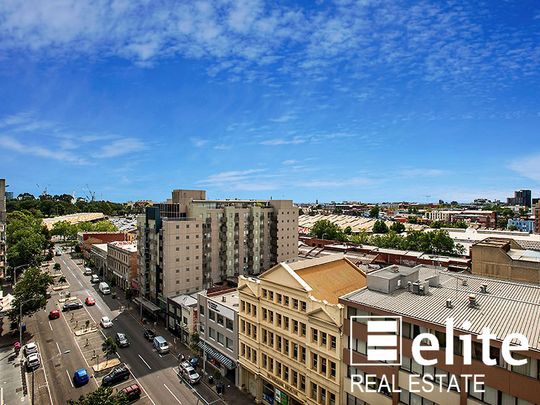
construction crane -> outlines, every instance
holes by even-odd
[[[88,184],[86,184],[86,187],[88,191],[88,195],[87,193],[86,196],[87,201],[92,202],[93,202],[97,199],[95,199],[96,195],[96,192],[91,190]]]

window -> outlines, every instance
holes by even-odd
[[[276,295],[276,301],[278,304],[282,304],[282,295],[278,293]]]
[[[312,328],[311,329],[312,337],[312,341],[314,342],[318,342],[318,331],[316,329]]]
[[[212,310],[209,310],[209,312],[208,316],[210,320],[215,321],[215,317],[216,313]]]
[[[300,346],[301,350],[301,359],[302,363],[306,364],[306,348],[302,346]]]
[[[232,351],[233,349],[233,340],[227,337],[226,340],[226,348]]]
[[[215,340],[215,330],[211,328],[209,328],[208,333],[210,338]]]
[[[325,332],[321,332],[321,344],[324,346],[328,345],[327,344],[327,334]]]
[[[292,357],[296,360],[298,360],[298,344],[297,344],[293,342],[292,345],[293,350],[292,351]]]
[[[305,323],[301,323],[301,336],[305,337],[306,335],[306,325]]]
[[[284,296],[284,305],[288,307],[289,305],[289,298],[288,296]]]
[[[316,353],[312,353],[312,357],[311,368],[316,371],[318,371],[318,355]]]
[[[307,306],[306,302],[302,301],[301,302],[301,310],[302,312],[306,312],[307,310]]]
[[[297,334],[298,334],[299,329],[298,325],[298,321],[294,320],[292,322],[293,328],[293,332]]]
[[[232,331],[233,329],[233,321],[231,319],[227,318],[226,319],[226,327],[227,329]]]
[[[330,338],[331,349],[334,350],[336,349],[336,337],[331,335]]]
[[[223,315],[219,314],[217,314],[217,323],[221,325],[224,325],[224,319]]]
[[[293,298],[292,301],[293,305],[293,309],[298,310],[299,304],[298,306],[299,302],[298,300]]]
[[[330,377],[334,379],[335,379],[336,375],[336,363],[332,361],[330,361]]]
[[[321,368],[320,373],[325,376],[327,371],[327,361],[326,359],[321,357]]]
[[[318,388],[316,384],[312,382],[311,385],[311,391],[310,395],[313,400],[317,401],[317,388]]]
[[[263,298],[267,299],[268,295],[268,290],[266,289],[262,289],[262,292]]]

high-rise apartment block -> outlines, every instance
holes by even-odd
[[[534,232],[538,234],[540,234],[540,202],[539,202],[535,205],[534,210],[534,219],[535,223]]]
[[[531,190],[518,190],[514,192],[514,197],[511,197],[507,199],[507,203],[510,205],[514,205],[523,206],[530,208],[532,207],[532,194]]]
[[[169,296],[196,292],[210,287],[215,283],[236,278],[240,275],[256,275],[279,262],[293,261],[297,257],[298,239],[298,208],[294,206],[291,200],[206,200],[206,192],[202,190],[174,190],[169,201],[146,208],[146,213],[138,217],[138,238],[141,291],[145,297],[164,306]]]
[[[6,209],[5,186],[5,179],[0,179],[0,278],[4,277],[6,265],[6,219]]]

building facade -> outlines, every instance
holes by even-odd
[[[511,239],[501,239],[489,238],[473,245],[470,250],[472,265],[472,273],[476,275],[494,277],[502,279],[527,282],[540,284],[540,251],[523,249],[517,242]]]
[[[509,205],[513,205],[524,206],[530,208],[532,207],[532,194],[531,190],[518,190],[514,192],[514,197],[511,197],[507,199],[507,204]]]
[[[534,211],[534,215],[535,227],[534,232],[538,234],[540,234],[540,202],[536,204],[533,211]]]
[[[440,221],[452,223],[458,222],[475,223],[479,224],[487,228],[496,228],[497,224],[497,214],[495,211],[479,210],[433,210],[425,212],[424,217],[430,221]]]
[[[522,232],[534,232],[535,226],[535,220],[531,219],[527,219],[518,218],[514,219],[509,219],[507,223],[507,227],[508,229],[512,228],[516,228],[518,230]]]
[[[339,301],[346,307],[342,356],[346,370],[344,381],[344,404],[351,405],[375,404],[380,405],[414,404],[477,405],[483,404],[518,405],[532,405],[538,403],[540,388],[540,344],[538,338],[540,327],[540,317],[527,315],[537,314],[540,303],[540,287],[525,283],[508,282],[484,277],[468,276],[421,266],[410,268],[392,266],[367,275],[367,288],[342,296]],[[366,317],[383,317],[387,321],[397,316],[401,317],[400,344],[392,355],[397,359],[396,354],[401,352],[401,361],[396,365],[370,360],[369,355],[376,340]],[[529,349],[514,356],[526,360],[525,365],[515,366],[508,365],[502,356],[503,339],[510,333],[521,333],[529,340]],[[423,366],[416,362],[413,353],[413,339],[422,333],[431,333],[439,341],[439,350],[422,351],[422,355],[426,360],[434,361],[433,365]],[[494,366],[483,363],[483,343],[476,337],[489,327],[494,336],[488,343],[489,357],[495,361]],[[455,329],[451,346],[447,338],[446,322],[449,318],[453,319]],[[468,335],[472,341],[470,353],[461,339],[461,335]],[[447,347],[452,347],[451,361],[446,360]],[[472,375],[478,375],[481,383],[475,387]],[[365,381],[374,382],[368,391]],[[379,385],[384,379],[388,385]]]
[[[186,345],[190,346],[193,334],[198,333],[197,327],[198,323],[198,309],[196,296],[182,294],[175,297],[169,297],[167,300],[167,326],[170,331],[180,338],[180,341]]]
[[[0,179],[0,279],[4,278],[5,274],[6,264],[6,229],[7,217],[6,208],[5,185],[5,179]]]
[[[256,278],[241,276],[239,284],[240,298],[239,359],[240,367],[239,386],[253,395],[258,403],[269,404],[319,404],[330,405],[341,404],[342,380],[342,347],[341,338],[344,307],[338,303],[338,296],[365,286],[365,274],[341,254],[291,263],[281,263]]]
[[[229,279],[235,279],[240,275],[258,274],[280,261],[294,260],[297,255],[298,233],[298,208],[292,205],[292,201],[268,200],[206,200],[204,190],[174,190],[171,199],[166,203],[147,207],[145,214],[138,217],[139,265],[144,296],[163,307],[168,296],[193,293]]]
[[[225,376],[235,385],[238,380],[238,321],[239,299],[238,290],[235,288],[231,289],[211,289],[197,293],[199,325],[199,346],[203,353],[206,363],[211,365],[215,369]]]
[[[107,259],[106,278],[110,281],[114,280],[114,284],[125,291],[130,290],[138,290],[138,267],[137,242],[126,241],[128,242],[112,242],[108,244],[107,253]]]
[[[91,245],[90,251],[89,251],[87,259],[91,264],[94,268],[98,275],[103,276],[101,277],[106,277],[107,273],[107,265],[108,245],[105,243],[101,244],[95,244]]]

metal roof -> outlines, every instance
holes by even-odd
[[[498,340],[503,340],[509,333],[521,333],[528,338],[531,350],[540,351],[540,286],[526,283],[504,281],[491,278],[449,273],[419,265],[419,277],[422,281],[438,272],[440,287],[430,287],[428,295],[416,295],[402,288],[389,294],[382,293],[365,288],[340,297],[343,299],[406,317],[438,325],[444,326],[447,318],[453,318],[455,330],[460,330],[465,321],[471,322],[470,334],[480,334],[483,328],[488,327]],[[469,294],[475,294],[478,306],[474,308],[469,306]],[[487,284],[487,294],[480,293],[481,284]],[[447,308],[446,299],[452,300],[452,308]],[[467,285],[463,286],[463,280],[467,280]]]

